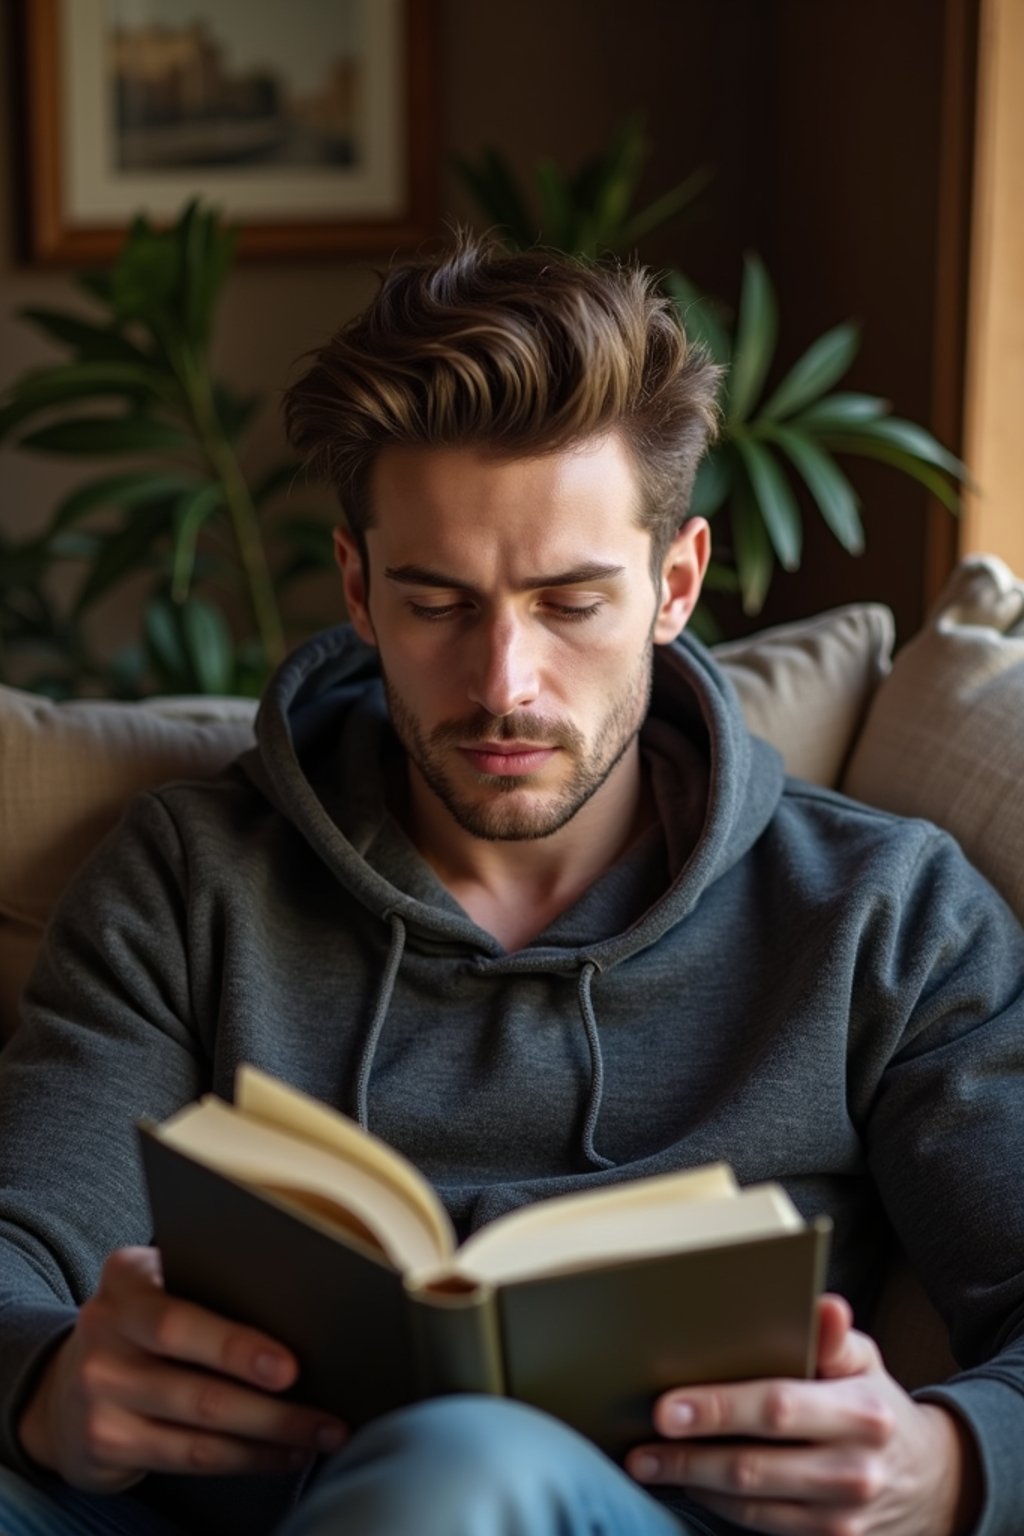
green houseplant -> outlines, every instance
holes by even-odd
[[[21,375],[0,406],[0,441],[14,438],[25,451],[85,459],[123,457],[128,468],[87,479],[59,504],[42,535],[0,544],[0,676],[7,675],[14,652],[29,653],[36,664],[28,684],[58,695],[89,691],[130,697],[145,692],[255,693],[286,648],[286,602],[292,581],[309,570],[330,564],[330,532],[324,520],[278,509],[280,492],[294,479],[296,464],[282,463],[251,486],[242,470],[241,445],[259,402],[214,378],[209,357],[214,315],[236,243],[214,212],[191,203],[171,230],[157,231],[144,219],[136,220],[111,271],[82,274],[78,281],[92,302],[92,314],[30,309],[23,316],[69,353],[65,361]],[[96,655],[88,640],[88,615],[98,601],[141,572],[146,580],[142,639],[109,660]],[[49,593],[48,577],[56,562],[77,561],[83,573],[70,603],[58,604]]]
[[[791,571],[801,564],[804,516],[793,487],[794,476],[806,487],[811,502],[839,542],[851,555],[862,551],[864,538],[857,494],[834,456],[838,453],[876,459],[917,480],[954,512],[960,506],[956,487],[967,475],[964,465],[921,426],[892,416],[890,403],[874,395],[834,390],[859,351],[860,331],[851,323],[839,324],[813,342],[772,390],[764,388],[776,354],[779,326],[778,303],[763,261],[748,253],[735,318],[719,302],[703,294],[677,270],[662,274],[663,289],[675,301],[688,334],[705,344],[722,369],[722,433],[699,469],[692,509],[713,519],[717,559],[709,574],[710,586],[740,592],[746,613],[759,612],[777,565]],[[648,150],[641,120],[630,118],[607,149],[569,175],[547,160],[537,165],[532,189],[518,181],[502,154],[489,148],[477,159],[456,162],[462,179],[484,216],[510,246],[523,249],[542,242],[590,260],[607,253],[628,253],[654,228],[689,211],[710,175],[701,169],[645,207],[635,209],[638,181]],[[709,634],[710,621],[704,612],[702,628]]]

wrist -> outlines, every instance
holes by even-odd
[[[939,1536],[969,1536],[976,1526],[981,1513],[983,1484],[980,1456],[974,1436],[968,1425],[952,1410],[941,1404],[921,1403],[917,1406],[930,1420],[935,1441],[936,1465],[942,1469],[942,1482],[939,1490],[941,1515],[939,1523],[934,1527]]]
[[[51,1472],[59,1471],[54,1448],[58,1441],[51,1426],[55,1400],[54,1382],[59,1370],[60,1358],[68,1341],[66,1336],[46,1357],[35,1377],[16,1424],[16,1437],[23,1454],[39,1469]]]

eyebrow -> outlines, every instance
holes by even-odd
[[[529,576],[513,583],[513,590],[520,592],[579,585],[614,578],[623,574],[624,566],[597,562],[590,562],[559,573]],[[385,568],[385,578],[400,584],[470,592],[475,593],[477,589],[456,577],[430,568],[412,565]]]

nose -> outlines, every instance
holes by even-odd
[[[539,693],[537,659],[524,625],[512,616],[504,616],[480,625],[477,633],[466,642],[472,647],[469,694],[472,701],[495,717],[502,717],[534,703]]]

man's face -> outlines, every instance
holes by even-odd
[[[650,577],[650,535],[636,524],[637,489],[634,471],[620,439],[613,436],[547,456],[506,460],[474,448],[384,450],[375,467],[372,485],[374,523],[365,536],[372,578],[369,593],[352,539],[337,535],[350,613],[358,632],[378,649],[394,726],[410,760],[415,790],[433,795],[463,829],[480,839],[541,839],[563,826],[628,763],[649,703],[652,643],[678,634],[695,599],[706,558],[706,525],[689,525],[672,550],[686,553],[686,595],[682,598],[665,582],[657,593]]]

